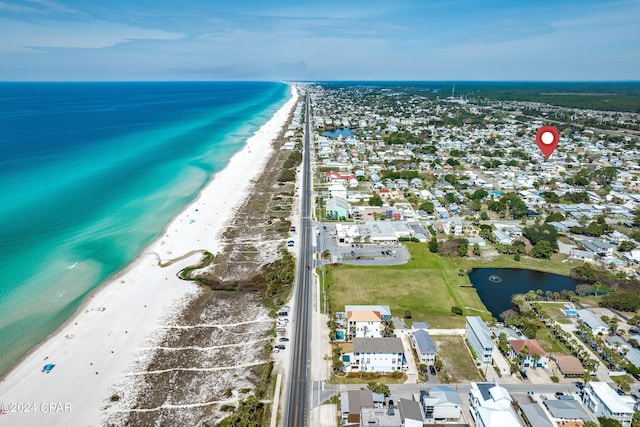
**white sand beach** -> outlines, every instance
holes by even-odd
[[[271,143],[278,135],[297,101],[298,93],[292,85],[292,97],[248,140],[244,148],[234,155],[226,167],[213,178],[196,200],[168,224],[163,236],[151,245],[126,269],[88,297],[83,306],[69,321],[18,363],[0,382],[0,426],[98,426],[104,421],[104,411],[114,386],[130,374],[136,363],[146,360],[148,356],[142,349],[149,347],[164,325],[170,324],[189,300],[198,293],[198,285],[177,279],[178,271],[200,260],[200,250],[218,252],[221,248],[219,237],[249,194],[252,180],[257,179],[273,151]],[[159,266],[158,257],[164,262],[178,258],[176,262],[164,268]],[[41,372],[46,364],[56,364],[49,373]]]

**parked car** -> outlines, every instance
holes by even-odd
[[[274,348],[280,350],[285,350],[285,345],[279,344],[280,345],[275,345]]]
[[[430,365],[429,368],[429,372],[430,374],[435,376],[436,374],[437,376],[435,368],[433,365]]]
[[[288,316],[288,312],[286,311],[281,311],[277,313],[279,317],[280,316],[283,317]]]
[[[287,242],[287,246],[289,247],[293,247],[295,243],[293,242],[295,241],[291,240]]]
[[[281,342],[289,342],[289,338],[283,337],[278,340]]]

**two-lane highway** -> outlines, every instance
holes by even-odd
[[[290,427],[301,427],[307,425],[309,402],[309,358],[310,336],[312,328],[310,313],[312,301],[312,274],[314,253],[313,246],[313,240],[315,236],[311,214],[311,200],[312,194],[310,150],[311,144],[310,107],[310,99],[307,93],[305,119],[303,157],[301,199],[301,216],[300,239],[294,312],[293,331],[291,343],[291,366],[288,390],[283,425]]]

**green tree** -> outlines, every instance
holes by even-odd
[[[620,243],[617,248],[617,251],[622,252],[627,252],[631,251],[637,247],[637,246],[634,242],[630,241],[627,240]]]
[[[436,238],[437,237],[433,237],[429,240],[428,245],[429,251],[432,253],[437,253],[438,251],[438,242]]]
[[[374,194],[369,200],[368,204],[371,206],[382,206],[383,204],[383,202],[381,198],[378,194]]]
[[[482,189],[479,189],[475,191],[468,197],[472,200],[481,200],[488,196],[488,192],[486,190]]]
[[[466,257],[468,254],[468,244],[466,240],[461,240],[461,241],[458,247],[458,255],[461,257]]]
[[[369,382],[368,385],[368,389],[375,393],[378,393],[386,395],[384,396],[389,396],[390,394],[390,390],[388,386],[388,385],[377,382]]]
[[[559,212],[555,212],[548,215],[545,220],[545,223],[554,222],[560,222],[565,220],[565,217]]]
[[[434,204],[430,201],[426,201],[421,204],[420,203],[419,209],[424,211],[430,214],[434,212],[435,208]]]
[[[600,426],[603,427],[622,427],[622,424],[617,420],[604,417],[598,417],[598,421],[600,422]]]
[[[479,256],[481,255],[481,251],[479,246],[476,242],[473,246],[473,255],[475,256]]]
[[[540,240],[531,250],[530,255],[535,258],[540,258],[549,259],[553,252],[551,245],[548,241],[544,240]]]

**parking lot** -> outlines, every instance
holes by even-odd
[[[405,246],[397,243],[382,244],[370,243],[339,244],[336,240],[336,232],[335,223],[321,223],[318,227],[319,232],[318,239],[318,249],[320,253],[327,249],[331,254],[331,258],[328,262],[359,265],[380,265],[378,266],[405,264],[410,258],[410,255]]]

